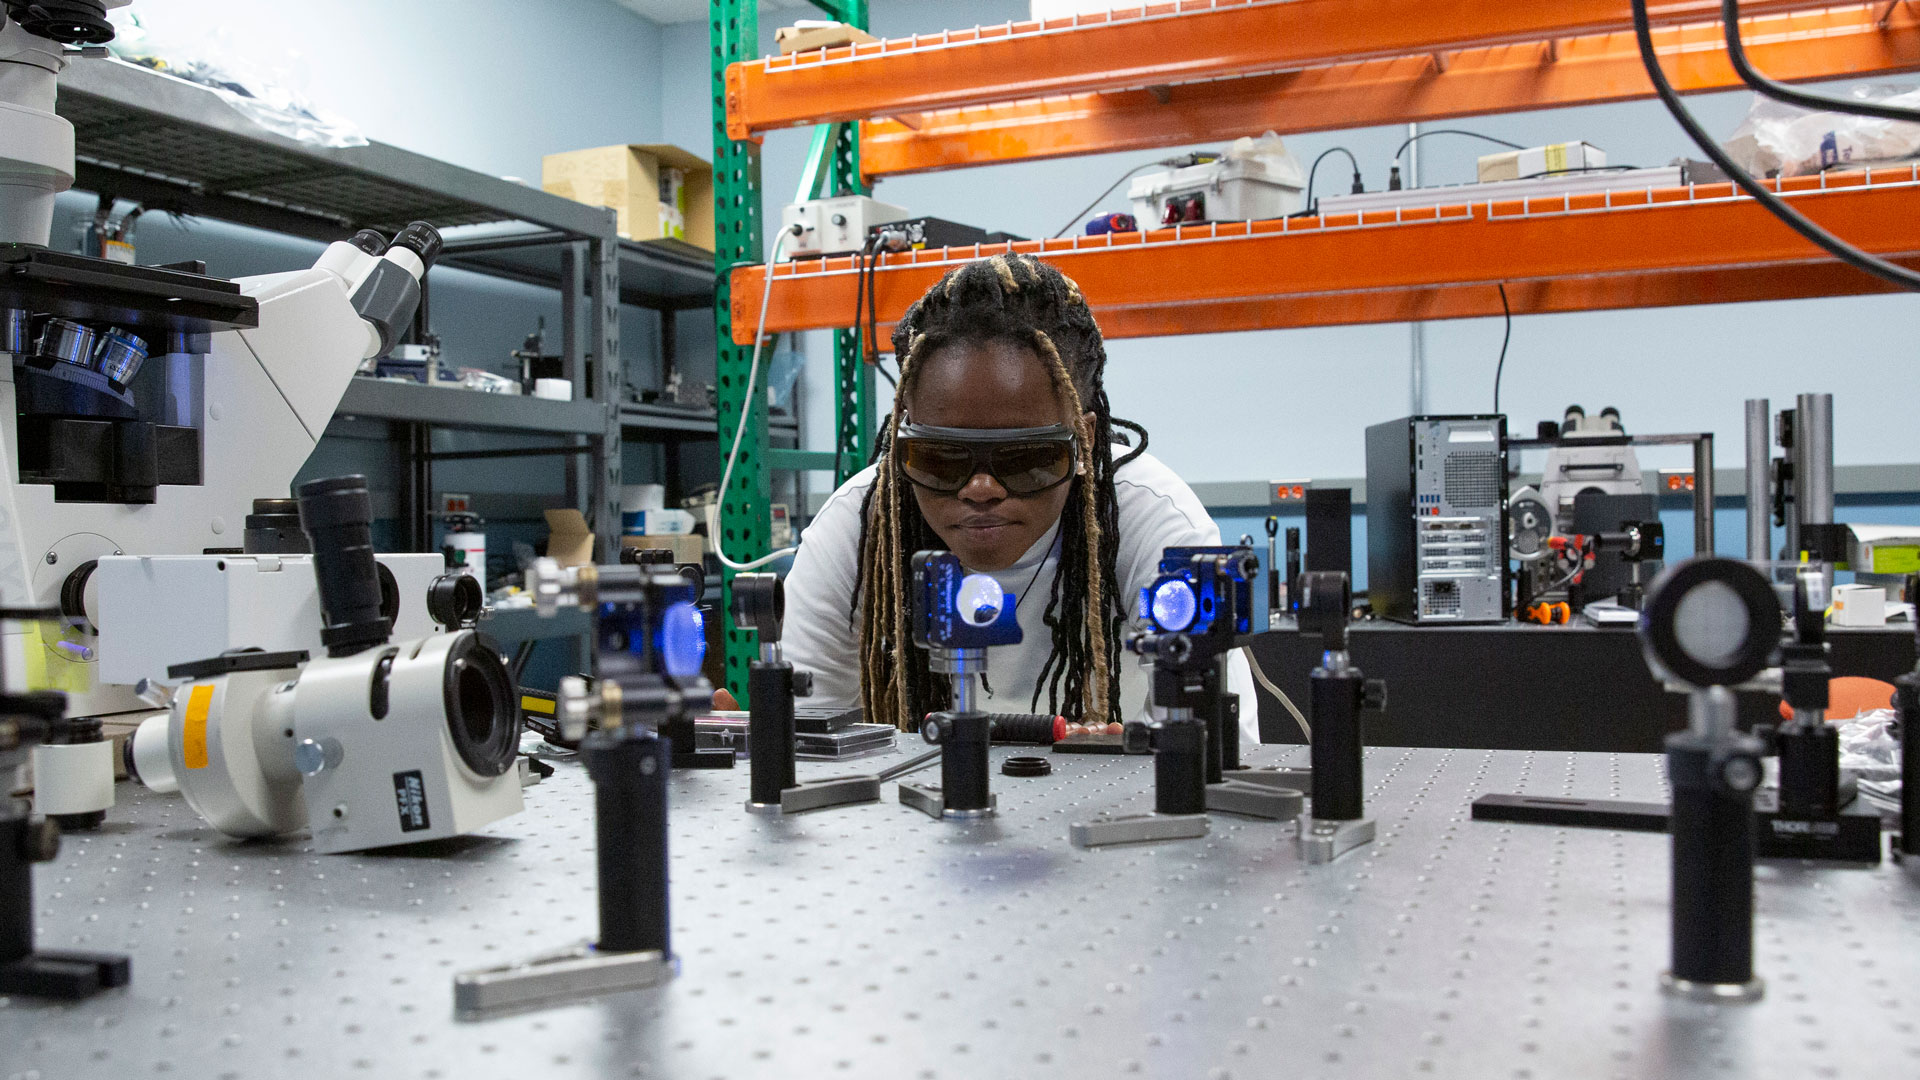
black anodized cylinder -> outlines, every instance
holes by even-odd
[[[1207,733],[1206,746],[1203,758],[1205,784],[1217,784],[1223,781],[1223,757],[1225,740],[1223,736],[1224,718],[1222,710],[1222,697],[1215,680],[1194,701],[1195,715],[1204,719]]]
[[[785,661],[771,662],[755,661],[750,665],[749,684],[750,704],[748,726],[748,744],[750,768],[750,801],[759,805],[779,804],[782,791],[795,785],[795,701],[793,691],[793,666]]]
[[[1838,730],[1829,724],[1791,726],[1779,732],[1776,741],[1779,764],[1779,810],[1782,815],[1795,819],[1830,818],[1839,811],[1839,747]]]
[[[1920,856],[1920,754],[1914,751],[1915,740],[1920,737],[1920,670],[1897,679],[1895,700],[1902,728],[1902,789],[1901,826],[1899,840],[1901,855]]]
[[[667,741],[632,725],[594,731],[582,742],[582,752],[595,787],[599,920],[598,949],[609,952],[670,951],[668,873],[668,786],[670,759]]]
[[[1155,733],[1155,812],[1163,814],[1196,814],[1205,812],[1206,760],[1209,755],[1207,725],[1199,720],[1168,722]]]
[[[321,638],[332,657],[347,656],[387,641],[389,623],[382,609],[381,587],[371,535],[372,506],[365,476],[354,474],[304,483],[298,490],[300,524],[311,548],[323,623]]]
[[[35,945],[32,898],[32,868],[26,857],[26,833],[30,821],[23,815],[0,822],[0,964],[23,959],[33,953]]]
[[[1364,816],[1363,751],[1359,711],[1362,676],[1357,670],[1334,674],[1317,668],[1311,678],[1310,702],[1312,733],[1310,753],[1313,781],[1310,810],[1314,819],[1334,821],[1357,820]]]
[[[1758,764],[1759,742],[1745,737],[1713,743],[1684,730],[1667,738],[1667,764],[1672,796],[1670,826],[1672,837],[1671,896],[1671,973],[1674,978],[1698,984],[1741,985],[1753,978],[1753,870],[1755,826],[1752,789],[1736,790],[1725,783],[1723,764],[1730,752],[1747,754]]]
[[[941,759],[943,807],[947,810],[971,811],[988,809],[990,803],[989,778],[989,751],[991,732],[991,719],[986,713],[971,712],[948,715]]]

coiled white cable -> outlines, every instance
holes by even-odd
[[[744,563],[732,561],[725,552],[718,520],[722,503],[727,496],[728,487],[753,403],[762,348],[766,337],[763,329],[769,306],[774,270],[788,236],[800,234],[801,226],[797,223],[778,232],[772,252],[767,262],[753,351],[751,356],[748,381],[742,400],[739,423],[727,457],[716,499],[706,510],[706,523],[716,557],[724,567],[737,571],[753,570],[797,552],[798,546],[783,548]]]

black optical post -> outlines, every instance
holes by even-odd
[[[978,679],[986,672],[988,647],[1020,643],[1022,636],[1016,617],[1017,596],[1004,592],[996,580],[986,575],[966,575],[957,557],[945,551],[922,551],[913,555],[911,625],[915,646],[928,650],[930,670],[950,677],[951,709],[928,716],[920,726],[924,740],[942,748],[940,787],[900,782],[900,801],[937,818],[969,819],[992,815],[996,803],[989,786],[992,718],[978,706]]]
[[[581,754],[595,789],[599,933],[596,941],[517,964],[465,973],[455,978],[455,1008],[464,1019],[653,985],[672,976],[668,878],[668,793],[673,752],[660,729],[708,708],[713,691],[699,671],[697,589],[674,571],[634,565],[562,568],[543,558],[528,574],[542,612],[577,605],[594,612],[599,674],[592,686],[576,676],[563,681],[557,711],[563,736],[580,741]]]
[[[1299,578],[1299,628],[1303,634],[1319,634],[1323,643],[1322,663],[1311,672],[1310,687],[1312,793],[1310,815],[1300,820],[1297,846],[1308,863],[1327,863],[1375,838],[1375,823],[1364,816],[1362,709],[1384,709],[1387,688],[1380,679],[1366,679],[1347,652],[1347,628],[1352,599],[1348,574],[1338,571],[1309,571]]]
[[[72,1000],[83,999],[130,982],[130,962],[127,956],[92,952],[37,950],[33,914],[32,865],[57,858],[61,830],[54,821],[30,816],[25,803],[0,790],[0,995],[17,995]],[[0,777],[12,777],[25,763],[34,745],[64,736],[69,721],[65,719],[66,696],[59,692],[0,693]],[[0,620],[60,618],[59,611],[0,609]],[[0,687],[4,687],[4,673],[0,671]]]
[[[1765,985],[1753,972],[1753,865],[1755,845],[1754,793],[1762,778],[1762,741],[1735,729],[1736,705],[1731,687],[1750,680],[1765,668],[1778,639],[1781,610],[1767,579],[1749,564],[1728,559],[1702,558],[1680,563],[1661,577],[1650,594],[1639,631],[1652,669],[1690,687],[1689,728],[1666,739],[1667,769],[1672,798],[1671,964],[1660,983],[1667,992],[1695,1000],[1729,1002],[1758,1000]]]
[[[1920,755],[1914,752],[1915,731],[1920,731],[1920,620],[1916,620],[1916,670],[1897,678],[1894,702],[1900,727],[1902,755],[1902,800],[1899,833],[1893,846],[1894,858],[1908,867],[1920,866]]]
[[[811,694],[812,673],[797,670],[783,657],[780,644],[784,615],[784,585],[776,574],[748,573],[734,576],[730,614],[736,627],[757,632],[761,657],[750,664],[748,737],[750,788],[745,810],[760,815],[786,814],[879,800],[881,777],[858,775],[799,783],[796,779],[796,698]]]
[[[748,742],[751,777],[747,810],[769,812],[778,808],[782,791],[795,785],[795,699],[798,692],[793,665],[783,658],[780,641],[784,611],[784,588],[777,575],[769,573],[736,575],[732,583],[731,616],[737,629],[753,629],[758,636],[760,656],[750,664]]]
[[[1248,783],[1240,777],[1275,776],[1238,768],[1239,698],[1225,690],[1225,661],[1239,635],[1250,631],[1253,581],[1259,569],[1249,536],[1239,546],[1166,548],[1156,580],[1142,591],[1141,609],[1152,630],[1131,636],[1127,645],[1149,667],[1152,721],[1128,721],[1124,736],[1131,749],[1152,751],[1155,758],[1155,808],[1152,814],[1102,818],[1070,826],[1069,841],[1082,848],[1202,836],[1209,831],[1205,811],[1214,810],[1278,820],[1293,820],[1302,808],[1302,794],[1288,786]]]
[[[1825,613],[1831,569],[1824,564],[1808,563],[1796,568],[1791,633],[1781,647],[1782,691],[1793,717],[1771,735],[1779,766],[1777,799],[1762,791],[1757,797],[1758,816],[1757,855],[1762,858],[1804,858],[1877,865],[1881,858],[1880,818],[1877,810],[1859,803],[1856,784],[1842,781],[1838,730],[1826,720],[1832,671],[1825,634]]]

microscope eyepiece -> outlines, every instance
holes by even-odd
[[[323,621],[321,637],[331,657],[347,656],[387,642],[391,623],[382,606],[383,592],[371,538],[372,507],[365,476],[352,474],[341,477],[318,480],[301,485],[297,491],[301,526],[311,547]]]
[[[388,246],[388,242],[384,235],[374,229],[362,229],[349,238],[348,242],[368,255],[377,257],[384,253]]]
[[[404,248],[416,254],[428,269],[434,264],[443,247],[443,239],[438,230],[428,222],[416,221],[409,224],[395,236],[391,246]]]

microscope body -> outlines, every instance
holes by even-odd
[[[371,504],[363,477],[351,476],[302,485],[300,517],[314,550],[309,563],[320,601],[319,638],[330,655],[311,659],[308,652],[233,651],[169,668],[169,676],[183,681],[166,716],[146,720],[134,734],[127,757],[132,776],[156,791],[178,789],[209,824],[234,837],[279,835],[309,826],[318,851],[332,854],[441,838],[471,831],[522,809],[521,787],[515,766],[520,727],[518,694],[498,651],[467,624],[479,614],[481,595],[463,575],[449,578],[465,596],[446,601],[451,631],[392,643],[370,536]]]
[[[208,548],[238,548],[253,497],[285,493],[324,431],[361,361],[384,350],[411,317],[428,260],[397,244],[379,258],[348,241],[337,241],[307,270],[208,283],[236,287],[234,325],[208,333],[180,333],[138,324],[125,330],[144,341],[146,353],[116,385],[78,356],[50,359],[32,338],[0,345],[13,372],[0,382],[0,509],[24,562],[0,580],[7,595],[62,608],[68,623],[61,641],[37,641],[10,632],[5,639],[12,658],[44,651],[51,681],[70,687],[70,714],[92,716],[151,709],[99,668],[106,646],[99,640],[101,581],[84,588],[95,560],[134,555],[198,555]],[[97,453],[87,441],[102,423],[111,431],[111,453]],[[73,324],[104,338],[109,323],[69,313]],[[140,382],[158,389],[135,400],[132,381],[144,366],[158,368]],[[27,327],[63,313],[49,300],[53,313],[37,313]],[[435,233],[418,245],[437,252]],[[367,304],[377,302],[382,320],[377,325]]]

